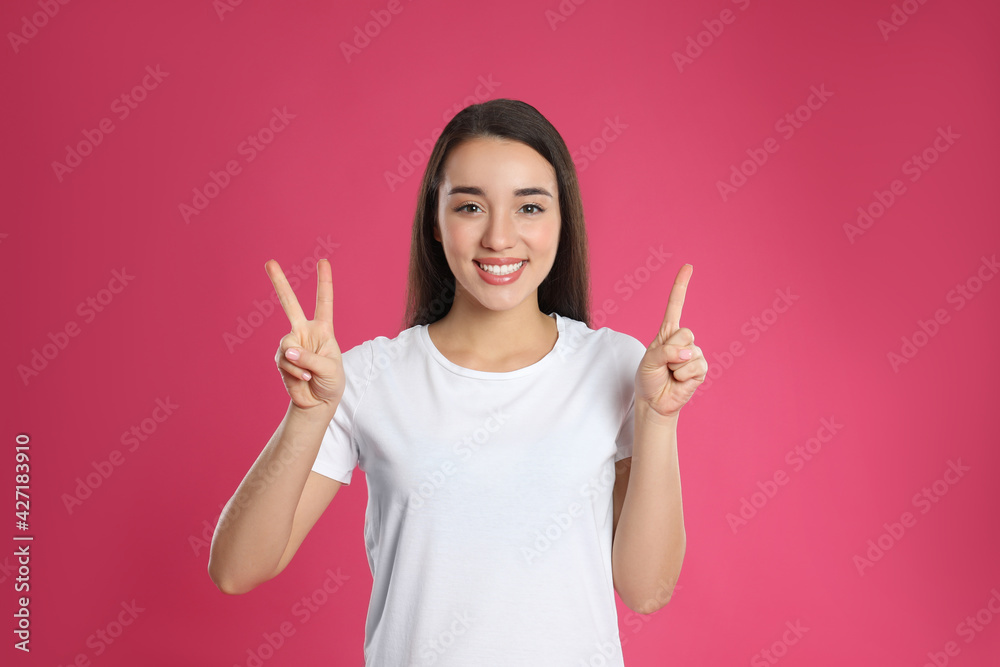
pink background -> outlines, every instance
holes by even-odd
[[[288,326],[281,311],[252,315],[274,292],[262,266],[268,258],[303,267],[298,299],[313,312],[316,252],[333,262],[336,333],[342,350],[400,329],[415,194],[432,136],[465,104],[499,96],[526,100],[553,121],[577,159],[591,243],[594,311],[599,323],[649,342],[660,326],[673,277],[685,261],[695,266],[682,319],[708,357],[712,374],[683,412],[678,431],[688,546],[678,589],[668,606],[645,618],[618,604],[627,665],[853,665],[994,664],[1000,654],[1000,590],[996,418],[1000,284],[988,262],[1000,249],[996,209],[1000,62],[996,2],[896,3],[898,30],[879,30],[895,13],[892,2],[801,3],[784,1],[434,3],[405,1],[386,15],[387,3],[245,2],[220,15],[210,0],[153,4],[14,0],[3,7],[4,166],[0,258],[4,273],[4,452],[0,457],[7,527],[0,572],[5,664],[94,665],[251,665],[267,634],[294,629],[263,665],[359,665],[371,579],[363,545],[364,474],[338,495],[284,574],[244,596],[225,596],[208,579],[208,542],[218,514],[278,424],[289,402],[272,357]],[[13,649],[17,535],[31,534],[31,656]],[[30,434],[30,530],[14,528],[14,438]],[[72,171],[57,174],[53,166],[106,118],[113,128]],[[232,159],[240,171],[188,222],[180,211]],[[275,107],[294,115],[251,162],[240,143],[269,125]],[[340,47],[373,19],[392,17],[348,62]],[[113,472],[69,511],[64,501],[91,472],[110,465]],[[749,155],[768,158],[724,197],[718,187]],[[858,235],[845,231],[878,197],[893,203]],[[650,246],[672,253],[666,267],[645,273]],[[320,594],[329,569],[347,577],[335,594]],[[147,79],[127,117],[120,99]],[[116,619],[133,600],[137,615],[122,629]],[[780,120],[798,108],[802,121],[790,132]],[[157,399],[177,405],[160,424]],[[121,439],[145,422],[144,441]],[[306,618],[302,598],[322,600]],[[925,172],[908,162],[926,151]],[[95,633],[123,630],[110,644]],[[413,151],[414,175],[399,165]],[[797,464],[796,447],[815,451]],[[678,66],[674,53],[697,55]]]

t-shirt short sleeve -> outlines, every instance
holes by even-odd
[[[621,426],[616,439],[616,450],[615,461],[631,457],[633,449],[635,396],[634,381],[639,364],[647,349],[640,341],[630,335],[618,332],[613,332],[617,334],[614,344],[619,366],[619,389],[622,398],[623,414]]]
[[[364,396],[371,375],[373,354],[370,341],[366,341],[341,354],[345,377],[345,389],[334,416],[324,433],[321,445],[311,470],[346,484],[350,484],[353,471],[358,462],[359,452],[354,436],[354,417]]]

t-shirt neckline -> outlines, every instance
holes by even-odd
[[[551,358],[560,353],[564,343],[565,319],[558,312],[548,314],[556,319],[558,336],[554,346],[546,355],[534,363],[516,370],[501,372],[485,371],[463,367],[451,361],[440,352],[430,338],[427,324],[421,325],[419,329],[420,337],[428,353],[441,365],[450,371],[459,375],[472,378],[498,380],[512,379],[537,372],[547,364]]]

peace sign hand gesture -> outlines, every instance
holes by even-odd
[[[266,261],[265,267],[291,325],[291,331],[281,339],[275,358],[281,376],[292,402],[299,408],[307,409],[319,406],[330,406],[335,410],[344,392],[345,380],[341,351],[334,337],[332,308],[333,300],[332,274],[329,260],[323,259],[317,263],[318,287],[314,320],[307,320],[282,270],[275,260]]]
[[[708,365],[700,348],[693,344],[694,334],[689,328],[681,328],[679,322],[687,286],[694,268],[686,263],[679,271],[669,296],[665,317],[657,337],[650,345],[640,363],[635,378],[636,402],[646,401],[651,409],[650,414],[671,418],[675,418],[681,409],[690,399],[697,388],[706,378]]]

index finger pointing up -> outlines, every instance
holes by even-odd
[[[265,268],[279,297],[283,309],[289,321],[293,327],[306,322],[305,316],[280,266],[276,261],[272,259],[265,263]]]
[[[318,281],[316,303],[316,309],[314,315],[314,319],[319,321],[328,322],[332,325],[333,319],[333,299],[332,270],[328,259],[320,259],[317,265],[317,275]]]
[[[665,317],[660,330],[660,340],[664,341],[680,328],[680,319],[686,293],[687,286],[693,272],[693,266],[685,263],[679,270],[669,296]]]

